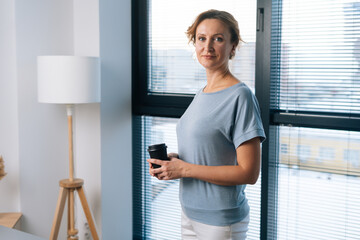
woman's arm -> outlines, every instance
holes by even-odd
[[[260,139],[257,137],[243,143],[236,149],[238,165],[236,166],[210,166],[191,164],[183,161],[177,158],[173,158],[169,161],[164,161],[153,159],[148,159],[148,162],[161,165],[161,167],[156,169],[150,168],[150,174],[161,180],[169,180],[186,177],[194,178],[216,184],[231,186],[229,185],[250,184],[255,184],[258,178],[260,170]]]

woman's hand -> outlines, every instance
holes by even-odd
[[[174,158],[179,158],[179,155],[176,153],[169,153],[168,156],[169,159]]]
[[[156,177],[160,180],[172,180],[181,178],[185,176],[187,163],[182,160],[178,158],[178,154],[172,153],[171,153],[167,155],[170,159],[169,161],[165,161],[157,159],[147,159],[150,165],[150,169],[149,172],[151,176],[155,176]],[[152,164],[156,164],[160,165],[160,168],[154,168],[153,169]]]
[[[152,163],[160,165],[162,167],[154,169],[152,166],[149,171],[151,175],[156,177],[160,180],[169,180],[187,177],[188,178],[193,178],[219,185],[230,186],[244,184],[255,184],[258,178],[260,170],[260,139],[258,136],[243,143],[236,149],[238,165],[209,166],[193,164],[180,160],[177,155],[169,154],[170,158],[170,161],[164,161],[156,159],[148,159],[150,166]]]

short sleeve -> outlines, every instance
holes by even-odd
[[[232,138],[235,148],[239,146],[243,143],[251,139],[259,136],[262,143],[266,138],[260,114],[260,111],[257,99],[250,89],[247,89],[240,92],[236,104],[234,108],[234,113],[232,133]]]

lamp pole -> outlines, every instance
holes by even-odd
[[[73,122],[72,120],[74,104],[67,104],[66,107],[68,122],[68,132],[69,150],[69,180],[72,181],[73,181],[74,175],[74,162],[73,157],[74,159],[73,146],[73,128],[72,124]]]
[[[73,104],[67,104],[66,107],[68,122],[68,130],[69,152],[69,181],[72,182],[74,181],[74,162],[73,141],[73,123],[72,119],[74,106]],[[75,210],[74,201],[74,194],[75,190],[76,189],[73,188],[69,189],[68,204],[68,238],[73,239],[78,239],[76,235],[78,234],[78,230],[75,227],[75,213],[74,208]]]

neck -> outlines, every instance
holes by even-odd
[[[226,69],[216,70],[215,71],[207,69],[206,73],[207,79],[207,84],[208,86],[217,85],[220,83],[221,83],[230,76],[232,75],[229,70],[228,68],[224,68]]]
[[[204,90],[204,92],[211,92],[220,90],[226,88],[239,82],[231,73],[227,67],[226,69],[214,71],[208,70],[206,71],[207,79],[207,84]]]

